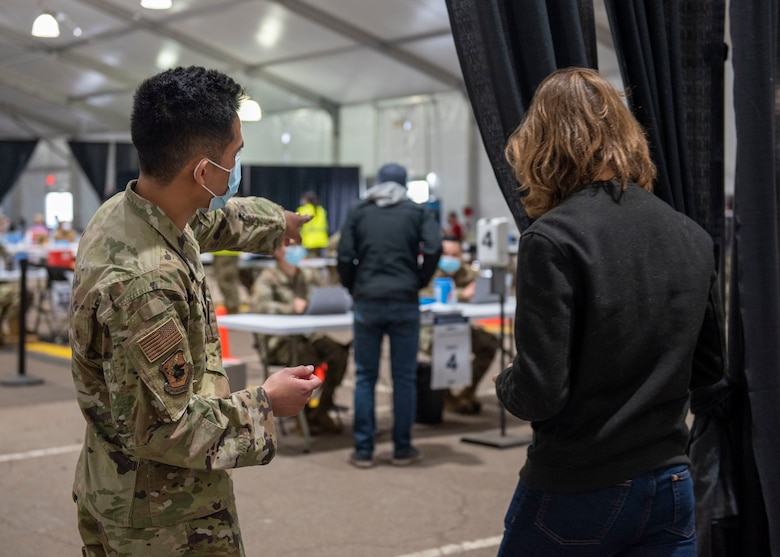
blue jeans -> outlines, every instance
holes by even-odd
[[[590,492],[570,494],[557,494],[530,489],[520,480],[506,515],[504,536],[498,556],[546,557],[551,556],[696,557],[693,483],[687,465],[676,465],[662,468],[610,487]]]
[[[356,382],[354,394],[354,419],[353,432],[356,452],[373,454],[376,427],[375,420],[375,386],[377,381],[383,336],[387,334],[390,340],[393,390],[393,439],[395,455],[402,454],[411,447],[411,430],[416,414],[416,375],[420,320],[418,303],[414,302],[400,302],[356,301],[354,307],[354,355],[356,367]]]

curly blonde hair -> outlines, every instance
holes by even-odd
[[[651,192],[657,170],[650,157],[648,145],[643,129],[623,103],[620,93],[596,71],[586,68],[567,68],[554,71],[538,87],[525,118],[509,139],[504,153],[513,170],[521,191],[526,193],[522,200],[526,213],[533,218],[539,217],[559,204],[577,187],[600,180],[618,180],[624,190],[630,181]]]

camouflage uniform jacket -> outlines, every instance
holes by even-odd
[[[434,289],[433,285],[436,278],[449,277],[454,279],[456,289],[457,299],[460,303],[466,301],[463,297],[463,289],[471,283],[477,278],[477,273],[468,266],[461,264],[461,266],[454,275],[449,275],[437,268],[431,280],[427,286],[420,291],[420,296],[430,298],[434,297]],[[433,331],[431,326],[425,326],[420,328],[419,347],[419,351],[429,355],[432,351],[433,339]]]
[[[262,198],[231,200],[223,211],[196,214],[182,232],[157,206],[135,194],[132,181],[125,192],[115,195],[99,208],[81,238],[74,273],[70,325],[72,368],[78,402],[87,423],[84,446],[77,465],[73,497],[106,524],[136,528],[166,526],[214,513],[233,502],[232,481],[226,469],[268,463],[276,453],[276,434],[269,400],[260,386],[231,393],[222,360],[215,313],[199,253],[227,248],[270,253],[280,242],[286,226],[282,208]]]
[[[252,291],[251,303],[252,311],[259,313],[291,315],[295,313],[293,300],[297,297],[308,300],[314,286],[323,286],[324,282],[318,269],[298,267],[294,278],[288,275],[277,266],[270,268],[264,269],[255,281]],[[285,337],[272,336],[267,339],[266,345],[268,352],[268,359],[270,363],[283,362],[287,355],[279,352]],[[306,338],[315,339],[317,335],[310,335]]]

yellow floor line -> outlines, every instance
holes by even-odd
[[[70,360],[72,355],[70,347],[51,343],[41,342],[27,342],[26,347],[27,351],[54,357]]]

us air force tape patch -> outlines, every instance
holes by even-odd
[[[168,394],[175,395],[183,393],[187,391],[192,374],[192,363],[185,361],[183,349],[179,349],[162,363],[159,368],[166,380],[164,388]]]
[[[163,324],[144,336],[138,342],[139,347],[143,353],[150,362],[154,362],[167,353],[183,340],[183,335],[177,327],[172,317],[162,323]]]

